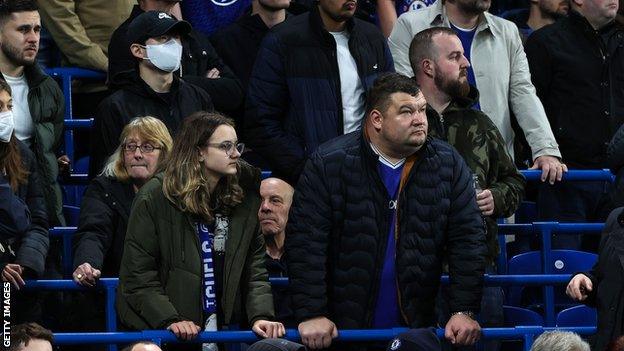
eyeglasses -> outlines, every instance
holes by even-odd
[[[206,143],[205,146],[208,146],[215,147],[225,152],[225,154],[229,157],[231,157],[235,149],[241,155],[244,151],[245,147],[245,143],[236,143],[236,144],[230,141],[225,141],[221,143]]]
[[[152,153],[153,151],[157,149],[161,149],[161,147],[156,147],[148,143],[143,144],[139,145],[135,143],[131,143],[127,144],[123,144],[123,149],[125,152],[134,153],[136,152],[137,148],[140,149],[141,153],[146,154]]]

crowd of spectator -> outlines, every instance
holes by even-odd
[[[443,350],[474,346],[481,336],[481,327],[503,326],[503,289],[483,286],[484,273],[495,273],[500,252],[497,219],[512,217],[527,194],[518,166],[541,171],[535,196],[538,219],[566,222],[608,222],[601,241],[576,235],[553,236],[553,249],[598,249],[600,259],[591,271],[573,275],[566,291],[571,298],[598,307],[598,333],[592,345],[595,350],[614,349],[622,332],[622,238],[624,191],[624,5],[616,0],[532,0],[521,9],[510,1],[472,0],[378,0],[372,5],[364,0],[126,0],[120,1],[0,0],[0,264],[2,280],[12,286],[16,302],[13,323],[34,322],[55,328],[62,319],[69,330],[95,331],[104,329],[103,296],[94,291],[101,277],[119,277],[116,304],[118,323],[123,330],[167,329],[186,342],[202,331],[250,329],[263,339],[248,350],[329,349],[342,329],[408,327],[412,329],[387,343],[339,344],[338,348],[364,350]],[[48,228],[66,225],[60,179],[76,162],[62,152],[63,119],[68,108],[81,117],[94,116],[94,130],[77,134],[77,157],[88,157],[90,182],[82,198],[77,229],[73,237],[73,281],[88,290],[63,296],[22,290],[27,279],[61,278],[61,240],[49,238]],[[55,42],[60,64],[107,72],[106,82],[75,83],[73,106],[66,106],[61,88],[37,63],[43,27]],[[34,323],[14,326],[14,350],[51,350],[52,333]],[[587,350],[590,346],[574,334],[546,333],[535,341],[532,350]],[[612,169],[617,181],[560,182],[568,169]],[[226,350],[222,343],[162,345],[164,350]],[[298,328],[303,345],[280,340],[287,328]],[[516,239],[516,249],[524,253],[538,246],[530,236]],[[138,341],[123,350],[160,351],[158,344]],[[268,277],[290,278],[288,287],[270,286]],[[501,350],[499,341],[487,341],[479,344],[478,350]],[[272,177],[261,181],[259,168],[272,170]],[[441,274],[450,275],[450,285],[440,287]],[[445,328],[441,341],[429,327]],[[69,316],[61,316],[60,307],[68,306]]]

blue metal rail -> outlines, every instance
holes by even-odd
[[[54,345],[129,343],[144,340],[150,340],[158,344],[167,343],[181,343],[172,332],[164,330],[147,330],[139,332],[109,333],[54,333]],[[556,328],[533,326],[505,328],[482,328],[482,339],[498,339],[515,340],[520,339],[524,341],[524,349],[528,351],[535,336],[547,331],[560,330],[572,331],[581,335],[590,335],[596,332],[596,327]],[[339,330],[339,336],[334,340],[344,342],[381,341],[387,341],[409,329],[405,328],[393,328],[391,329],[347,330]],[[190,343],[209,342],[231,343],[236,342],[252,343],[260,339],[251,331],[219,331],[217,332],[202,332]],[[284,338],[293,341],[300,342],[301,338],[297,330],[293,329],[287,329]],[[439,339],[444,337],[444,329],[439,328],[435,331]]]
[[[65,144],[65,154],[71,159],[70,168],[70,173],[73,169],[74,159],[74,147],[73,128],[90,128],[93,122],[93,118],[74,120],[72,108],[72,81],[76,79],[102,81],[106,80],[106,74],[102,72],[79,68],[71,67],[65,68],[52,68],[46,69],[46,73],[52,77],[60,81],[64,97],[65,105],[65,114],[64,112],[65,125],[69,127],[65,132],[64,140]]]

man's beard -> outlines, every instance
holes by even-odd
[[[554,9],[556,10],[553,10],[545,6],[540,2],[539,1],[538,5],[543,15],[544,16],[554,20],[557,20],[563,17],[567,16],[556,11],[558,10],[559,4],[557,4],[557,8]]]
[[[31,66],[34,64],[36,55],[32,60],[23,58],[23,54],[20,50],[13,46],[7,43],[0,44],[0,49],[3,53],[14,65],[19,66]]]
[[[441,75],[436,74],[434,78],[434,82],[437,88],[448,95],[452,98],[458,98],[465,97],[469,94],[470,90],[470,85],[466,79],[462,80],[458,79],[452,80],[448,79],[444,79]]]

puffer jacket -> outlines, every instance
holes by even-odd
[[[24,72],[29,90],[27,98],[30,112],[34,125],[34,131],[30,146],[35,156],[38,169],[39,178],[43,185],[42,187],[48,217],[48,221],[51,226],[58,225],[64,225],[65,221],[62,212],[62,192],[57,180],[59,173],[56,152],[58,150],[63,132],[65,107],[63,94],[58,84],[37,65],[26,66]]]
[[[120,320],[126,327],[137,330],[152,329],[163,329],[173,322],[189,320],[203,327],[205,317],[202,306],[202,260],[200,252],[200,244],[194,221],[188,213],[183,212],[165,197],[161,187],[163,174],[159,174],[142,187],[135,199],[129,220],[120,272],[120,281],[117,293],[117,310]],[[217,284],[223,284],[223,293],[219,301],[224,316],[221,322],[226,325],[246,314],[249,325],[260,319],[271,320],[274,316],[272,295],[264,262],[265,248],[257,217],[260,201],[259,190],[260,172],[243,162],[239,172],[239,183],[244,191],[244,198],[229,216],[229,230],[226,247],[223,275]]]
[[[310,12],[292,18],[276,27],[266,35],[258,53],[249,83],[244,124],[244,136],[247,143],[270,163],[271,168],[276,175],[295,184],[307,158],[321,144],[337,136],[344,134],[341,89],[336,44],[332,35],[324,28],[317,6],[313,6]],[[366,92],[380,73],[394,71],[392,58],[384,37],[374,25],[355,18],[347,21],[346,30],[349,34],[349,50],[357,66],[359,78]]]
[[[16,255],[15,262],[25,268],[24,279],[30,279],[37,278],[43,275],[47,252],[49,247],[48,226],[47,216],[41,183],[34,155],[25,144],[18,141],[19,150],[24,168],[29,172],[27,182],[19,186],[16,194],[11,190],[8,184],[1,181],[0,204],[0,241],[10,244]],[[14,262],[0,262],[0,271],[8,263]],[[11,207],[7,208],[10,203]]]
[[[287,227],[286,246],[293,310],[298,321],[320,316],[325,316],[336,323],[338,329],[355,329],[371,327],[389,232],[389,197],[378,172],[378,158],[360,132],[353,132],[326,143],[317,150],[306,164],[296,189]],[[434,304],[439,286],[443,259],[448,259],[450,278],[450,311],[479,311],[487,249],[483,225],[476,202],[469,169],[458,153],[450,145],[430,137],[419,152],[399,195],[397,215],[396,273],[403,323],[411,327],[435,326]]]
[[[135,193],[131,182],[120,182],[115,177],[100,176],[92,180],[83,197],[81,205],[80,220],[77,230],[73,238],[74,262],[74,269],[85,262],[102,271],[102,277],[118,277],[123,248],[131,206]]]

